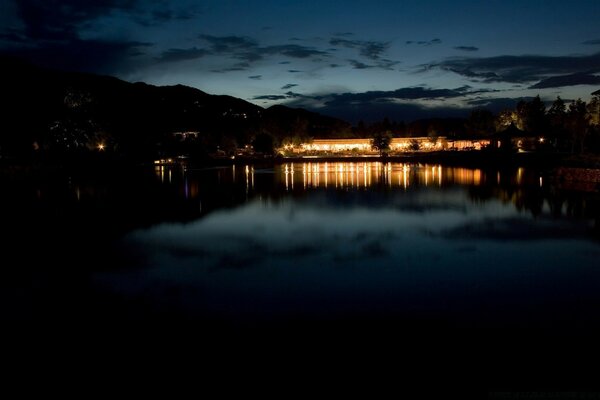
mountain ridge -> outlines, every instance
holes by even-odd
[[[173,150],[173,133],[184,131],[198,132],[198,143],[193,143],[193,152],[209,153],[218,149],[227,150],[249,144],[259,135],[270,135],[276,145],[293,137],[334,136],[350,132],[350,125],[344,121],[305,110],[278,105],[266,109],[242,99],[227,95],[210,94],[199,89],[179,84],[166,86],[158,86],[142,82],[128,82],[115,77],[81,72],[70,72],[46,69],[18,60],[0,57],[0,83],[3,89],[0,106],[6,112],[0,135],[0,154],[26,155],[33,150],[59,154],[92,149],[102,143],[117,152],[142,158],[153,157]]]

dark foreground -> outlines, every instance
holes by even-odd
[[[454,392],[463,398],[493,398],[495,392],[533,390],[559,391],[592,390],[598,385],[599,327],[598,273],[594,265],[580,265],[578,261],[595,255],[567,252],[569,242],[581,240],[592,253],[598,242],[598,193],[579,193],[539,183],[537,175],[526,172],[449,169],[440,181],[432,180],[433,170],[413,165],[404,183],[402,168],[379,176],[351,184],[336,172],[325,187],[322,172],[316,184],[297,166],[294,186],[286,186],[284,167],[207,169],[183,175],[175,170],[140,171],[130,170],[95,175],[57,174],[25,179],[3,178],[2,292],[3,361],[13,376],[36,383],[47,377],[57,387],[113,388],[124,382],[137,393],[168,382],[171,391],[191,386],[194,394],[243,390],[289,397],[298,394],[336,396],[351,394],[373,397],[384,394],[445,398]],[[183,268],[172,272],[183,283],[165,286],[147,278],[152,264],[161,269],[163,256],[210,261],[212,246],[243,234],[245,226],[261,238],[260,223],[288,207],[303,221],[315,210],[344,211],[340,225],[358,210],[377,220],[380,210],[388,210],[392,218],[411,218],[419,223],[437,210],[420,201],[441,195],[467,193],[472,209],[504,198],[503,211],[519,208],[517,230],[488,232],[477,228],[456,250],[467,259],[477,258],[482,245],[532,250],[545,240],[560,244],[573,262],[542,270],[517,262],[506,271],[486,271],[485,264],[464,265],[459,258],[453,269],[480,271],[497,283],[490,289],[503,296],[486,295],[486,286],[473,287],[462,297],[443,296],[444,285],[403,297],[404,282],[430,282],[405,270],[389,273],[396,250],[410,255],[413,248],[393,238],[397,232],[420,237],[422,231],[407,228],[408,219],[397,219],[395,232],[383,231],[396,247],[368,247],[371,259],[343,259],[332,269],[315,255],[310,265],[302,261],[312,247],[270,249],[285,232],[248,245],[249,254],[242,254],[240,245],[227,245],[216,264],[241,268],[212,270],[209,264],[206,275],[188,274]],[[334,272],[297,291],[273,292],[270,304],[300,311],[284,313],[264,312],[256,293],[239,291],[234,287],[271,287],[284,282],[260,271],[278,271],[286,265],[295,275],[302,266]],[[162,227],[196,231],[189,245],[164,254],[158,251],[179,242],[171,238],[139,249],[122,241],[134,231],[142,244]],[[389,274],[376,273],[377,279],[396,280],[397,291],[368,291],[359,273],[379,268]],[[225,220],[241,210],[256,218],[233,227],[234,236],[218,236]],[[356,240],[363,240],[368,219],[331,236],[338,242],[348,230],[356,229]],[[223,288],[239,294],[233,299],[216,290],[219,276],[240,277]],[[329,296],[333,281],[352,289],[350,297]],[[445,260],[448,252],[429,258],[437,249],[432,247],[422,254],[425,269],[434,268],[427,260]],[[447,208],[445,199],[435,206],[442,212],[462,217],[470,208]],[[460,288],[467,280],[442,268],[440,274]],[[547,204],[563,204],[567,214],[546,215]],[[117,276],[110,289],[98,283],[98,276]],[[327,229],[308,237],[329,238]],[[535,228],[538,222],[550,223],[551,230]],[[254,256],[266,252],[272,255],[265,261]],[[254,262],[260,267],[246,270],[240,267]],[[321,225],[333,214],[320,213]],[[481,244],[476,235],[492,235]],[[132,296],[129,288],[142,287]]]

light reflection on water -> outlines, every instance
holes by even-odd
[[[164,223],[130,233],[123,242],[143,255],[139,270],[96,275],[99,283],[123,290],[131,296],[156,291],[154,301],[161,302],[161,294],[174,287],[186,293],[178,306],[192,313],[201,310],[230,317],[301,314],[314,315],[361,312],[391,313],[447,313],[448,318],[467,318],[474,324],[507,323],[499,317],[519,319],[520,310],[540,306],[540,314],[527,317],[545,325],[569,315],[549,315],[551,308],[563,302],[572,302],[575,294],[598,298],[592,282],[600,280],[600,274],[594,266],[600,252],[598,242],[589,236],[595,221],[576,212],[577,207],[564,198],[556,200],[554,189],[536,172],[520,168],[512,172],[414,164],[370,162],[342,163],[287,163],[265,168],[249,165],[190,171],[180,176],[160,168],[155,172],[162,183],[181,187],[186,199],[202,198],[229,184],[232,189],[223,196],[234,196],[239,188],[246,196],[231,209],[216,208],[201,218],[183,223]]]
[[[440,187],[444,185],[480,185],[488,183],[489,176],[480,169],[456,167],[448,167],[436,164],[391,163],[385,162],[317,162],[295,163],[291,162],[278,165],[271,170],[259,169],[252,165],[236,166],[217,168],[219,178],[230,179],[232,183],[244,180],[246,189],[250,190],[254,188],[256,173],[274,173],[276,184],[285,185],[285,190],[293,190],[297,188],[345,188],[366,189],[378,184],[407,189],[411,186],[435,186]],[[530,184],[536,181],[541,187],[543,181],[541,176],[527,176],[523,168],[518,168],[515,175],[508,178],[519,184]],[[155,166],[156,175],[162,183],[173,183],[173,167],[163,166]],[[496,171],[492,178],[499,184],[503,178],[501,171]]]

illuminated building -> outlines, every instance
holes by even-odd
[[[379,153],[372,148],[372,143],[370,138],[347,138],[345,139],[315,139],[310,142],[305,143],[295,146],[287,145],[279,149],[280,152],[289,152],[297,154],[316,154],[343,153],[361,155],[374,155]],[[407,137],[403,138],[395,138],[391,139],[389,152],[422,151],[463,150],[480,150],[484,147],[490,144],[490,140],[449,140],[444,137]]]

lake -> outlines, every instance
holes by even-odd
[[[416,358],[417,347],[448,356],[476,357],[480,366],[500,365],[524,373],[529,369],[509,358],[535,348],[537,371],[544,368],[546,357],[579,363],[581,352],[590,352],[600,321],[600,204],[598,190],[585,191],[554,181],[546,172],[525,168],[479,169],[427,164],[367,162],[308,162],[271,165],[234,165],[196,169],[160,166],[92,175],[58,173],[32,179],[3,179],[2,215],[6,237],[3,242],[3,313],[5,320],[28,327],[84,327],[95,332],[145,326],[157,331],[198,332],[212,339],[252,337],[279,341],[282,337],[310,339],[311,346],[324,346],[324,338],[335,338],[333,348],[352,342],[353,351],[366,351],[368,342],[391,348],[390,343],[403,343],[403,355]]]

